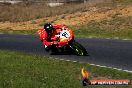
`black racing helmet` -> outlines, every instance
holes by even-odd
[[[44,28],[47,33],[52,33],[54,29],[52,25],[53,24],[47,23],[45,25],[44,23]]]

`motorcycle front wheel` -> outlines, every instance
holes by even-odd
[[[88,56],[88,54],[86,50],[82,45],[75,41],[73,41],[72,44],[69,44],[70,48],[74,51],[76,55],[83,56]]]

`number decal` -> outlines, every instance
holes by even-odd
[[[62,38],[66,38],[70,37],[70,35],[69,31],[65,30],[64,30],[60,32],[60,37]]]
[[[61,35],[67,38],[68,34],[69,33],[65,32]]]
[[[60,31],[60,32],[56,34],[57,39],[58,38],[60,42],[65,40],[69,39],[69,38],[71,35],[69,31],[67,30],[64,30]]]

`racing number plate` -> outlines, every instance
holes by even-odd
[[[69,38],[70,36],[70,34],[68,30],[62,30],[60,33],[60,38],[65,39]]]

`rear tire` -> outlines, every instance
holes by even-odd
[[[53,45],[46,47],[49,49],[45,51],[47,51],[51,54],[49,55],[55,55],[59,53],[59,51],[57,47],[55,46],[57,45]]]

